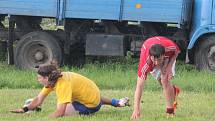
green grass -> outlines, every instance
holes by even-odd
[[[179,106],[176,117],[168,120],[175,121],[214,121],[215,119],[214,113],[215,109],[214,105],[215,96],[214,92],[215,88],[214,74],[209,72],[197,71],[192,65],[186,65],[181,62],[177,63],[177,71],[173,83],[178,85],[182,88],[182,92],[179,97]],[[42,121],[49,120],[48,115],[53,112],[56,106],[56,98],[54,94],[51,94],[45,102],[42,108],[42,112],[37,113],[35,112],[22,115],[10,113],[8,110],[21,107],[25,99],[36,96],[42,86],[36,81],[36,74],[34,71],[20,70],[12,66],[10,66],[4,63],[0,63],[0,121],[7,121],[12,120],[23,121],[21,120],[30,121],[35,120]],[[138,65],[137,61],[130,61],[124,62],[113,62],[101,63],[87,64],[82,68],[71,68],[67,66],[62,67],[61,70],[66,71],[74,71],[92,79],[99,87],[102,91],[102,94],[111,97],[122,98],[120,97],[128,96],[131,100],[131,104],[133,104],[133,94],[135,89],[137,74],[137,69]],[[146,121],[153,121],[157,120],[162,121],[166,121],[165,112],[165,100],[161,92],[161,88],[155,80],[149,75],[147,80],[142,99],[143,103],[141,107],[142,111],[141,120]],[[119,120],[124,121],[129,120],[133,107],[120,108],[116,108],[108,106],[104,106],[99,112],[94,115],[88,117],[76,116],[72,116],[56,119],[65,121],[74,120],[83,121],[81,120],[98,121],[102,120],[107,121],[112,121]]]
[[[3,121],[44,121],[49,120],[48,115],[54,111],[56,106],[56,98],[55,94],[49,95],[42,106],[42,112],[34,112],[26,114],[14,114],[9,112],[9,109],[20,108],[24,102],[24,100],[28,98],[33,97],[40,91],[36,89],[27,90],[29,89],[2,89],[0,92],[0,120]],[[183,91],[178,98],[179,106],[177,110],[176,115],[174,118],[167,120],[176,121],[215,121],[215,114],[214,116],[215,109],[214,105],[215,95],[214,93],[189,92]],[[142,99],[143,103],[142,106],[141,121],[166,121],[167,119],[165,113],[165,100],[161,93],[157,91],[145,91]],[[72,121],[70,120],[78,121],[82,121],[86,120],[93,121],[129,121],[130,116],[132,112],[133,107],[117,108],[109,106],[103,106],[99,112],[94,115],[90,116],[70,116],[57,119],[55,120],[66,121]],[[133,90],[102,90],[102,94],[110,97],[114,97],[118,98],[122,97],[127,96],[131,98],[131,104],[133,104]]]
[[[102,63],[87,64],[82,68],[71,68],[67,66],[62,67],[61,70],[66,71],[71,71],[79,73],[91,79],[98,85],[100,89],[134,89],[136,84],[138,63],[137,62],[124,62],[120,63],[118,62],[112,63],[114,62]],[[202,92],[215,92],[215,76],[213,73],[201,71],[197,71],[194,67],[190,65],[186,65],[181,62],[178,62],[176,68],[177,66],[176,75],[174,79],[173,78],[173,83],[179,85],[182,89],[187,91]],[[36,72],[31,71],[21,70],[3,63],[0,63],[0,89],[9,88],[15,89],[22,88],[41,88],[41,85],[37,82],[36,77]],[[161,89],[157,81],[153,79],[149,73],[146,83],[145,89],[149,91],[157,91]]]

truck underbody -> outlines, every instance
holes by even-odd
[[[49,62],[54,59],[58,61],[60,65],[61,64],[71,63],[74,65],[82,65],[84,62],[86,56],[126,56],[128,52],[134,57],[138,57],[140,53],[140,49],[143,42],[146,38],[154,36],[166,36],[180,44],[180,47],[185,51],[187,45],[185,31],[180,29],[173,25],[168,25],[167,23],[149,22],[143,22],[139,23],[137,22],[121,21],[123,22],[115,21],[102,21],[96,20],[70,19],[66,19],[64,24],[64,28],[55,30],[43,30],[41,26],[42,17],[15,16],[11,16],[9,19],[9,27],[5,27],[5,26],[1,21],[0,36],[1,40],[8,40],[7,45],[9,48],[9,63],[17,66],[21,68],[33,68],[36,66]],[[2,22],[4,19],[4,15],[1,18]]]

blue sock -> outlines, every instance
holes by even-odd
[[[111,105],[117,107],[119,102],[119,100],[114,98],[111,100]]]

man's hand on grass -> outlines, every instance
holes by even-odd
[[[25,113],[23,109],[21,108],[19,109],[10,110],[11,113]]]

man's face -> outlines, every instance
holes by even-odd
[[[38,74],[37,77],[37,78],[39,82],[40,83],[44,86],[46,87],[49,86],[48,79],[48,77],[46,76],[44,77]]]
[[[152,61],[154,64],[154,65],[159,66],[161,66],[163,64],[164,60],[164,55],[163,55],[158,58],[156,58],[153,56],[150,57]]]

